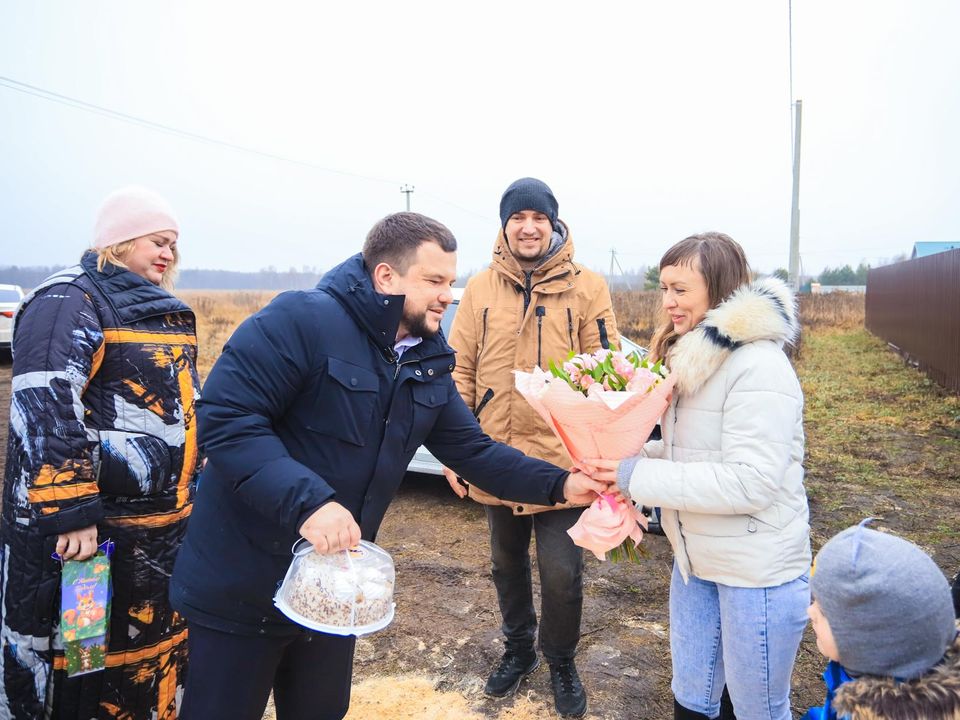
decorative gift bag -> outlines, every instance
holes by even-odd
[[[114,545],[108,540],[99,546],[97,553],[86,561],[68,560],[62,562],[60,632],[63,641],[67,675],[71,677],[101,670],[105,667],[111,600],[110,559]],[[57,554],[54,559],[61,559]]]

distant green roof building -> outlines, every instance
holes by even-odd
[[[942,242],[916,242],[910,259],[927,256],[955,249],[960,249],[960,241],[946,241]]]

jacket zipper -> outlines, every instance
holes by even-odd
[[[487,320],[488,312],[489,308],[484,308],[482,319],[482,329],[481,342],[478,354],[478,361],[480,356],[483,352],[485,348],[486,339],[487,331]]]
[[[568,306],[567,311],[568,330],[569,340],[569,349],[572,350],[574,349],[573,335],[573,326],[572,311]]]
[[[542,323],[547,309],[542,305],[537,305],[535,311],[537,318],[537,362],[538,368],[542,363],[541,353],[542,347]]]
[[[598,318],[597,321],[600,337],[601,347],[605,349],[609,349],[610,345],[604,318]]]
[[[492,388],[488,388],[484,394],[480,402],[477,406],[474,412],[475,417],[479,420],[479,416],[481,412],[489,401],[493,398],[494,392]]]
[[[415,362],[420,362],[423,358],[415,360],[409,360],[406,362],[401,362],[402,356],[397,359],[395,374],[394,379],[396,380],[403,365],[417,363]]]
[[[565,277],[569,274],[569,270],[554,276],[544,278],[536,283],[532,283],[532,277],[533,271],[524,271],[525,281],[523,286],[517,285],[518,290],[524,294],[524,303],[523,316],[525,316],[532,298],[532,289],[541,284]]]
[[[532,287],[531,283],[532,279],[532,271],[527,271],[525,274],[525,284],[523,289],[524,299],[524,304],[522,317],[525,317],[527,311],[531,300],[532,292]]]
[[[431,354],[420,357],[403,362],[402,359],[402,355],[396,358],[396,368],[394,377],[395,381],[398,378],[400,370],[404,365],[418,363],[437,357],[445,355],[450,355],[450,353],[440,352],[436,352]]]

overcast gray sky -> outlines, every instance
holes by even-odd
[[[0,264],[36,265],[73,262],[90,240],[95,209],[106,192],[126,183],[144,184],[165,194],[180,214],[183,266],[240,270],[333,265],[359,249],[368,228],[381,216],[404,208],[400,184],[413,184],[412,208],[445,222],[460,239],[460,270],[486,264],[498,226],[498,198],[512,180],[530,174],[552,185],[583,263],[606,271],[614,247],[625,268],[656,263],[665,249],[692,232],[721,229],[741,241],[754,267],[768,271],[788,263],[792,139],[787,0],[585,2],[498,0],[481,2],[163,2],[0,0],[0,76],[134,117],[266,153],[259,155],[158,131],[0,85]],[[805,272],[864,260],[874,264],[910,250],[916,240],[958,240],[960,213],[960,92],[960,4],[954,0],[795,0],[793,4],[794,97],[802,99],[801,255]]]

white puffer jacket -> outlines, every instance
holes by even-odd
[[[662,526],[672,545],[681,574],[738,587],[770,587],[794,580],[811,568],[807,499],[803,483],[804,435],[802,421],[803,396],[797,377],[781,347],[797,333],[796,303],[790,290],[779,280],[767,278],[739,288],[729,299],[708,313],[700,325],[679,339],[668,356],[668,365],[677,378],[674,400],[662,419],[663,440],[646,444],[644,456],[632,468],[622,467],[621,478],[635,502],[662,508]]]

